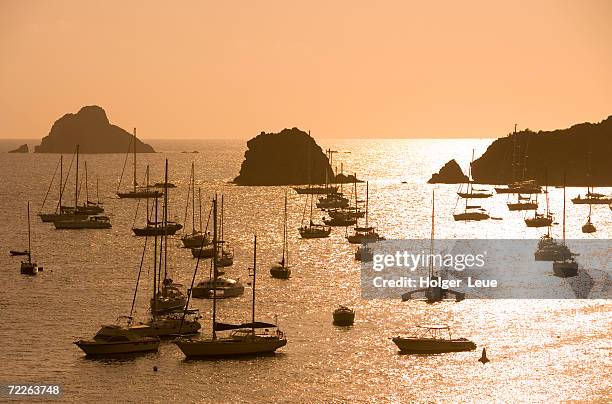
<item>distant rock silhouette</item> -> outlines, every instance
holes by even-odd
[[[467,182],[468,178],[462,171],[459,165],[456,160],[452,159],[443,166],[438,173],[434,173],[428,183],[443,183],[450,184],[463,183]]]
[[[527,129],[495,140],[481,157],[472,163],[472,175],[476,183],[503,184],[522,179],[536,179],[539,184],[563,185],[563,177],[566,172],[568,186],[612,186],[612,115],[599,123],[581,123],[566,129],[534,132]],[[513,178],[512,171],[513,153],[516,161],[520,161],[522,178]]]
[[[17,149],[9,151],[8,153],[28,153],[29,151],[27,143],[22,145],[17,148]]]
[[[313,183],[325,183],[326,174],[332,180],[333,172],[328,160],[322,149],[309,134],[296,128],[284,129],[279,133],[262,133],[247,142],[248,149],[245,153],[245,159],[242,164],[239,175],[234,179],[235,183],[241,185],[293,185]]]
[[[125,153],[133,135],[118,126],[110,124],[105,112],[101,107],[95,105],[82,107],[76,114],[68,113],[54,123],[48,135],[42,139],[41,145],[35,147],[35,153],[72,153],[75,149],[75,145],[80,144],[80,153]],[[144,153],[154,153],[155,149],[137,139],[137,152]]]

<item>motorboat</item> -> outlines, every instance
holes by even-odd
[[[142,336],[133,330],[117,324],[115,325],[103,326],[93,338],[88,340],[84,339],[79,339],[73,343],[76,345],[88,355],[97,356],[120,354],[150,352],[154,352],[159,349],[160,339],[157,337]]]
[[[530,196],[524,196],[518,193],[517,202],[511,202],[507,203],[507,208],[508,206],[509,211],[520,211],[533,210],[537,210],[538,204],[537,198],[532,200]]]
[[[65,220],[55,221],[54,225],[56,229],[108,229],[112,227],[109,217],[105,215],[91,215],[82,220]]]
[[[225,267],[232,266],[234,262],[234,255],[233,248],[230,247],[225,244],[223,244],[223,246],[220,250],[216,260],[217,267]]]
[[[582,232],[586,234],[595,233],[597,230],[593,223],[591,221],[590,215],[587,221],[582,227]]]
[[[256,283],[256,253],[257,237],[255,236],[254,244],[253,281],[253,292],[251,313],[252,321],[248,323],[238,324],[229,324],[217,322],[217,307],[216,303],[217,293],[213,293],[212,328],[212,338],[181,338],[173,341],[188,358],[197,357],[223,357],[245,355],[255,355],[272,353],[287,344],[287,340],[283,332],[274,324],[255,321]],[[213,268],[215,275],[213,282],[218,281],[216,264]],[[216,332],[227,332],[231,333],[227,336],[218,336]],[[216,200],[213,205],[216,226]],[[216,229],[213,238],[213,244],[217,243]]]
[[[587,204],[591,205],[598,204],[608,204],[612,203],[612,196],[607,196],[603,194],[594,192],[590,190],[583,196],[579,195],[576,197],[571,199],[574,204]]]
[[[323,221],[325,225],[332,226],[345,226],[343,227],[354,225],[357,223],[357,218],[353,217],[349,215],[343,216],[337,215],[337,216],[329,218],[324,218]]]
[[[244,286],[240,281],[225,277],[217,276],[216,279],[213,277],[200,282],[191,290],[192,297],[197,298],[204,298],[211,299],[215,294],[217,298],[228,298],[240,296],[244,293]]]
[[[362,218],[365,216],[365,212],[361,210],[357,207],[353,207],[349,206],[350,207],[327,209],[326,211],[330,218],[335,218],[339,217],[346,218]]]
[[[561,243],[558,243],[550,237],[549,241],[543,243],[542,238],[539,243],[536,251],[534,254],[535,261],[560,261],[572,258],[574,255],[566,245]]]
[[[11,256],[24,256],[29,254],[29,251],[27,250],[10,250],[9,252]]]
[[[339,326],[350,326],[354,325],[355,311],[345,306],[342,305],[333,311],[333,324]]]
[[[399,349],[401,353],[414,354],[435,354],[453,352],[471,351],[476,349],[476,344],[465,338],[452,338],[449,325],[419,325],[421,331],[412,336],[403,337],[399,335],[391,339]],[[447,338],[444,334],[445,331],[449,333]]]

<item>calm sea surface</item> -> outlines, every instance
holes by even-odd
[[[239,172],[246,141],[149,141],[161,153],[138,156],[138,175],[143,177],[145,164],[150,164],[152,183],[162,179],[164,158],[169,158],[170,180],[179,186],[171,192],[171,216],[183,223],[191,161],[195,161],[197,184],[202,190],[206,215],[214,192],[225,195],[226,238],[234,245],[236,260],[226,274],[247,281],[252,258],[252,236],[258,234],[258,319],[273,321],[276,315],[290,342],[274,356],[254,359],[203,361],[187,361],[175,345],[164,341],[158,353],[113,360],[88,359],[72,342],[79,337],[91,337],[99,326],[129,312],[144,240],[131,235],[137,200],[117,200],[115,193],[125,154],[80,156],[88,165],[90,199],[95,199],[95,180],[99,178],[100,196],[114,226],[109,230],[60,231],[36,218],[60,156],[51,154],[6,154],[18,141],[0,141],[0,226],[0,283],[4,286],[0,298],[0,383],[56,383],[64,386],[61,401],[98,402],[277,402],[542,401],[608,401],[611,396],[612,303],[602,300],[477,300],[429,305],[398,300],[364,300],[360,298],[360,265],[353,260],[354,247],[344,240],[345,229],[336,227],[328,240],[301,240],[298,234],[305,198],[289,192],[290,261],[294,273],[289,281],[271,279],[267,267],[280,258],[282,238],[283,187],[237,187],[227,183]],[[478,157],[491,140],[324,140],[319,145],[342,151],[335,158],[346,170],[370,181],[370,219],[387,238],[428,238],[430,233],[431,188],[426,179],[452,157],[466,168],[474,147]],[[525,228],[522,213],[507,212],[505,195],[497,195],[483,202],[499,220],[460,224],[453,221],[456,185],[436,185],[436,233],[439,238],[538,238],[543,230]],[[411,329],[415,324],[440,321],[452,325],[455,335],[470,338],[479,346],[478,351],[430,356],[399,355],[390,338]],[[612,213],[606,205],[594,206],[593,220],[599,229],[595,236],[585,236],[579,231],[588,213],[588,205],[568,205],[568,238],[612,238]],[[26,202],[31,200],[34,259],[46,270],[34,278],[19,275],[19,259],[8,256],[8,249],[27,246]],[[171,239],[169,269],[174,280],[189,285],[195,264],[188,250],[180,248],[180,237]],[[219,302],[219,317],[229,322],[249,319],[250,287],[242,297]],[[339,303],[353,306],[357,313],[355,326],[347,330],[332,326],[331,313]],[[149,252],[137,304],[137,317],[144,319],[148,306],[152,260]],[[210,331],[210,300],[195,300],[192,305],[202,311],[204,334]],[[551,210],[561,215],[562,189],[551,189]],[[54,185],[43,210],[53,210],[58,192]],[[483,367],[477,360],[484,346],[492,362]],[[74,178],[69,178],[67,199],[73,201]],[[568,196],[584,193],[584,189],[568,189]],[[123,188],[131,181],[129,162]],[[136,221],[143,224],[142,204]],[[198,150],[199,154],[183,154],[183,150]],[[560,226],[555,226],[555,237],[560,237]],[[72,156],[64,156],[66,166]]]

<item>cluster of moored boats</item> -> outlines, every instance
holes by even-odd
[[[129,314],[119,317],[116,323],[102,325],[92,338],[80,339],[74,343],[88,355],[107,355],[155,351],[159,349],[161,338],[170,338],[187,357],[227,356],[273,352],[287,343],[287,338],[275,323],[255,321],[257,258],[257,237],[254,238],[253,249],[251,322],[239,324],[219,322],[217,300],[244,295],[245,287],[241,280],[224,275],[234,264],[233,249],[224,237],[224,196],[214,198],[204,226],[201,192],[198,188],[197,209],[196,204],[195,168],[192,162],[186,210],[191,206],[191,231],[183,233],[181,240],[183,247],[190,250],[196,262],[191,284],[187,287],[172,281],[166,258],[170,238],[184,226],[168,219],[168,193],[175,185],[168,182],[168,163],[166,159],[164,181],[149,187],[149,170],[147,166],[144,187],[138,187],[136,179],[136,135],[134,130],[133,143],[133,183],[130,190],[117,192],[117,197],[144,200],[146,204],[146,223],[144,227],[132,227],[135,236],[145,237],[144,247],[146,251],[148,237],[153,237],[152,290],[147,319],[141,322],[134,319],[134,298]],[[373,254],[370,244],[384,239],[369,222],[369,182],[365,183],[365,201],[358,198],[356,175],[351,194],[345,194],[343,185],[311,185],[294,188],[298,194],[306,196],[299,234],[302,239],[316,239],[329,237],[333,227],[344,227],[346,242],[359,245],[355,253],[356,261],[371,262]],[[565,244],[565,230],[562,243],[558,242],[549,235],[554,218],[547,208],[545,215],[537,214],[537,200],[530,199],[543,191],[534,181],[521,181],[497,188],[495,192],[518,196],[517,202],[507,203],[511,211],[535,210],[535,217],[524,220],[529,227],[548,227],[548,233],[539,240],[535,260],[552,261],[555,274],[559,276],[576,276],[578,269],[575,256]],[[76,162],[75,177],[75,199],[73,207],[62,205],[66,182],[63,173],[63,156],[50,183],[48,195],[59,169],[59,196],[55,212],[38,213],[42,221],[54,223],[56,229],[102,229],[112,227],[102,203],[90,201],[87,185],[85,201],[79,204],[79,150],[78,145],[73,158]],[[472,350],[477,346],[466,338],[453,338],[447,325],[428,325],[421,328],[422,332],[413,336],[392,338],[402,353],[435,353]],[[466,200],[465,211],[455,215],[455,220],[483,220],[490,217],[480,208],[469,205],[468,200],[490,198],[493,192],[473,188],[468,180],[466,190],[460,189],[457,196]],[[289,262],[287,196],[285,191],[284,202],[283,243],[281,259],[269,268],[272,278],[288,279],[292,276]],[[190,307],[191,299],[212,299],[212,322],[211,337],[197,336],[201,329],[199,312]],[[441,301],[452,295],[458,301],[464,298],[463,294],[447,289],[430,287],[405,294],[403,300],[412,299],[414,294],[423,292],[427,302]],[[28,202],[28,250],[10,252],[14,255],[28,255],[21,265],[21,273],[32,275],[43,269],[32,261],[30,239]],[[355,311],[344,305],[333,311],[333,323],[338,326],[352,326],[355,319]],[[574,198],[574,203],[603,203],[604,197],[590,189],[585,198]],[[205,262],[210,264],[207,276],[199,280],[198,274]],[[315,207],[326,214],[320,223],[313,218]],[[435,197],[432,196],[432,246],[433,250]],[[141,278],[139,274],[134,290],[136,296]],[[564,188],[564,225],[565,229],[565,192]],[[87,167],[85,163],[85,185],[87,181]],[[347,234],[351,225],[354,233]]]

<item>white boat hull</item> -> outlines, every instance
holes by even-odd
[[[453,352],[470,351],[476,349],[476,346],[473,342],[463,338],[457,339],[446,339],[424,338],[410,338],[394,337],[393,341],[402,353],[427,354],[431,354]]]
[[[273,336],[268,337],[259,337],[252,339],[245,340],[228,338],[213,340],[179,340],[174,342],[184,354],[187,358],[196,357],[223,357],[243,355],[251,355],[271,353],[286,345],[286,339]]]
[[[79,340],[74,343],[88,355],[98,356],[133,353],[150,352],[158,350],[160,342],[158,338],[151,338],[141,341],[104,342]]]

